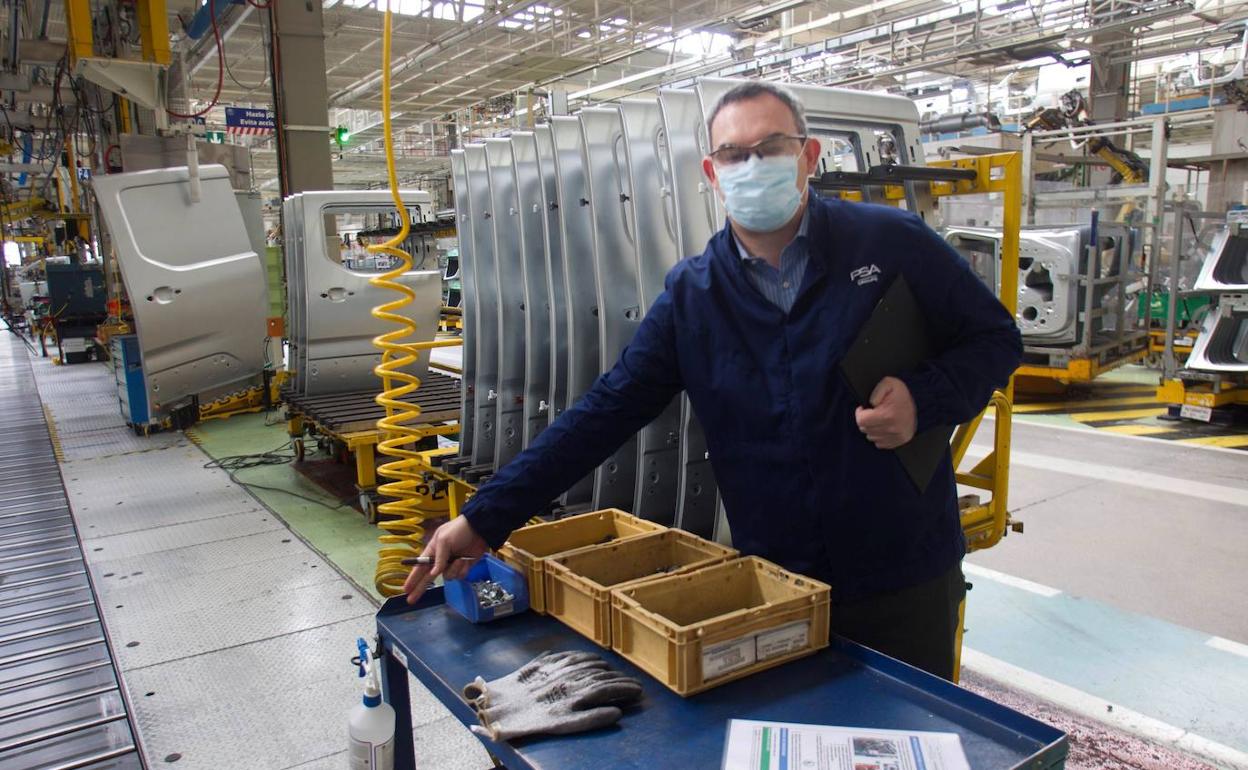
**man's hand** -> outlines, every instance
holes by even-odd
[[[857,426],[878,449],[889,450],[902,446],[912,439],[917,429],[917,413],[914,401],[904,381],[894,377],[884,377],[870,395],[871,408],[857,407],[855,414]]]
[[[410,571],[403,588],[408,604],[415,604],[438,576],[442,576],[446,580],[462,579],[474,564],[488,549],[487,543],[474,532],[465,516],[460,516],[438,527],[421,555],[434,557],[433,565],[417,565]],[[470,560],[456,557],[472,557]]]

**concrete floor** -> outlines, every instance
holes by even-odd
[[[1248,578],[1248,453],[1192,446],[1090,430],[1064,430],[1016,421],[1011,462],[1010,509],[1015,519],[1025,522],[1025,534],[1011,535],[993,549],[971,556],[972,562],[1113,605],[1242,642],[1248,642],[1248,605],[1243,594]],[[985,452],[987,443],[975,446]]]
[[[1024,688],[1033,696],[1054,700],[1083,714],[1110,719],[1169,744],[1233,767],[1248,767],[1248,722],[1242,717],[1248,700],[1248,610],[1243,594],[1248,572],[1248,453],[1084,429],[1016,421],[1011,462],[1010,509],[1026,530],[967,558],[966,572],[974,587],[968,598],[965,667]],[[976,443],[970,455],[986,453],[987,444]]]

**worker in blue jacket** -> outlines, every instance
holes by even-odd
[[[921,493],[891,451],[928,427],[957,425],[975,416],[1021,362],[1021,338],[1013,318],[964,260],[915,214],[887,207],[819,198],[806,184],[816,167],[821,145],[807,134],[802,107],[789,92],[769,83],[750,81],[727,92],[707,115],[712,150],[702,167],[725,207],[730,224],[713,236],[702,255],[678,262],[621,358],[585,395],[467,501],[463,515],[437,529],[425,551],[436,563],[412,569],[404,589],[414,603],[436,576],[461,578],[473,562],[452,557],[478,557],[596,467],[685,390],[702,425],[735,547],[832,585],[832,631],[944,677],[952,677],[959,606],[966,590],[960,562],[965,553],[953,469],[948,459]],[[881,381],[865,407],[856,402],[837,366],[892,279],[904,274],[942,352],[914,370]]]

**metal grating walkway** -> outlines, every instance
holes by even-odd
[[[95,591],[87,572],[79,535],[74,525],[29,359],[20,341],[6,330],[0,330],[0,619],[0,767],[33,770],[71,770],[78,768],[121,770],[145,767],[130,720],[128,704],[116,673],[110,642],[97,608]]]

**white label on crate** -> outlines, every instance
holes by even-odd
[[[514,611],[514,601],[508,601],[491,608],[493,618],[500,618],[512,614]]]
[[[86,340],[82,338],[67,338],[62,340],[62,348],[67,353],[79,353],[87,351]]]
[[[809,621],[798,621],[777,628],[759,632],[756,636],[756,657],[759,662],[805,649],[809,643]]]
[[[754,663],[756,659],[755,636],[751,635],[727,641],[703,648],[701,659],[703,680],[708,681]]]
[[[408,662],[405,654],[397,647],[391,647],[391,653],[396,660],[406,669],[408,668]]]
[[[1210,422],[1212,418],[1212,409],[1209,407],[1198,406],[1187,404],[1181,405],[1180,416],[1184,418],[1194,419],[1205,422]]]

